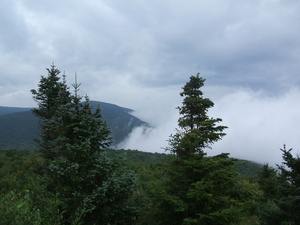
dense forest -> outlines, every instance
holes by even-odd
[[[37,89],[30,90],[39,107],[32,111],[40,119],[40,133],[37,139],[38,150],[0,150],[0,224],[110,224],[181,225],[202,224],[206,225],[231,224],[239,225],[246,224],[300,224],[299,212],[300,202],[300,158],[292,155],[292,149],[282,148],[283,164],[273,168],[266,164],[262,166],[233,158],[227,153],[209,157],[207,153],[215,142],[220,141],[226,134],[226,126],[221,125],[222,119],[208,117],[208,110],[215,105],[210,99],[203,97],[202,87],[206,81],[198,75],[191,76],[180,93],[183,98],[182,106],[178,107],[180,115],[177,132],[170,135],[169,146],[166,150],[166,154],[148,153],[131,150],[117,150],[111,148],[111,132],[102,116],[101,108],[94,110],[87,96],[83,97],[79,95],[79,83],[72,84],[73,92],[67,85],[65,76],[60,77],[60,71],[52,64],[47,76],[42,76]]]

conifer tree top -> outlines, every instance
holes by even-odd
[[[171,136],[170,142],[171,148],[169,148],[170,151],[179,155],[186,155],[198,153],[203,153],[204,149],[211,146],[209,145],[221,139],[225,135],[222,131],[228,127],[224,126],[215,125],[223,120],[219,118],[211,118],[207,115],[208,109],[214,106],[214,103],[208,98],[204,98],[201,89],[204,85],[205,79],[201,77],[199,73],[195,76],[191,76],[189,81],[182,87],[183,91],[179,94],[184,98],[182,106],[178,108],[181,116],[178,120],[178,124],[180,128],[176,134]]]

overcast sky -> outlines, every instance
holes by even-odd
[[[228,125],[227,136],[213,147],[210,153],[229,152],[234,156],[273,164],[281,162],[281,153],[279,149],[285,143],[297,152],[300,147],[300,104],[300,75],[300,2],[296,0],[210,0],[204,1],[190,0],[185,1],[173,0],[158,1],[136,0],[87,0],[83,1],[67,0],[62,1],[34,0],[0,0],[1,5],[0,12],[0,106],[35,106],[29,89],[36,88],[41,75],[47,75],[45,68],[54,63],[61,71],[65,71],[69,84],[73,83],[75,73],[77,73],[82,95],[88,94],[92,100],[97,100],[116,104],[136,110],[135,115],[151,123],[155,128],[142,136],[140,130],[136,130],[123,146],[148,151],[163,152],[162,148],[167,145],[165,141],[175,129],[178,117],[175,107],[181,104],[179,92],[190,76],[199,72],[207,81],[204,89],[205,95],[215,101],[215,106],[210,112],[212,116],[223,118],[223,125]]]

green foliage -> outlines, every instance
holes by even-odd
[[[266,163],[262,168],[261,172],[259,174],[258,178],[258,182],[260,186],[264,193],[264,198],[268,200],[269,199],[273,199],[277,197],[278,197],[279,191],[279,180],[277,177],[277,171],[273,168],[269,167],[268,163],[267,165]]]
[[[223,154],[212,157],[206,157],[204,149],[213,143],[221,139],[225,134],[223,130],[227,127],[215,125],[222,119],[214,119],[207,116],[208,109],[213,106],[213,102],[207,98],[203,98],[203,94],[200,89],[204,84],[204,79],[198,76],[191,76],[190,79],[183,88],[181,96],[185,96],[182,107],[179,107],[181,117],[178,121],[178,125],[182,130],[171,137],[169,150],[176,155],[168,164],[164,169],[167,175],[165,179],[155,182],[155,186],[161,185],[157,188],[152,188],[150,194],[154,200],[151,204],[147,204],[151,213],[147,213],[150,223],[145,224],[232,224],[252,215],[252,209],[255,205],[254,199],[258,198],[260,192],[248,183],[240,181],[241,177],[234,171],[236,164],[235,160],[228,157],[228,154]]]
[[[0,202],[0,224],[55,224],[59,221],[60,215],[58,208],[58,202],[57,198],[51,196],[45,189],[43,179],[40,174],[40,169],[43,164],[43,160],[36,152],[30,151],[21,151],[8,150],[4,151],[0,151],[0,193],[1,197]]]
[[[263,166],[262,164],[251,161],[244,160],[240,160],[238,159],[236,163],[236,171],[240,174],[250,179],[256,179],[261,171]]]
[[[133,196],[136,206],[136,218],[135,222],[138,224],[164,224],[165,220],[165,215],[161,216],[165,208],[164,207],[161,200],[165,195],[165,188],[167,178],[166,173],[165,163],[151,163],[147,164],[134,161],[136,162],[131,162],[130,166],[136,171],[138,182],[137,188]],[[171,220],[170,222],[167,224],[171,224]]]
[[[281,217],[286,223],[295,224],[299,224],[300,218],[299,212],[300,210],[300,159],[298,155],[296,157],[292,155],[292,149],[287,150],[285,144],[282,150],[283,156],[283,165],[279,166],[281,183],[280,192],[280,199],[279,206],[281,210]]]
[[[143,152],[128,150],[110,150],[101,152],[101,168],[99,173],[104,173],[113,170],[105,169],[114,167],[115,178],[107,182],[106,189],[100,189],[102,194],[100,198],[103,203],[112,198],[103,198],[104,193],[116,192],[124,193],[122,185],[117,185],[118,177],[124,176],[121,180],[134,175],[132,171],[136,172],[137,184],[132,195],[125,197],[124,205],[111,203],[104,206],[107,210],[99,210],[104,218],[117,216],[113,212],[118,210],[123,211],[117,217],[120,224],[179,224],[180,215],[187,213],[188,207],[197,202],[199,207],[203,205],[202,209],[211,205],[210,213],[202,215],[201,221],[213,221],[214,217],[227,218],[234,212],[241,219],[234,224],[279,224],[294,224],[286,215],[281,207],[291,201],[281,191],[288,184],[283,176],[267,165],[263,166],[257,180],[251,179],[251,182],[235,173],[229,179],[231,172],[235,172],[235,165],[240,163],[223,155],[212,157],[204,157],[204,161],[192,163],[185,159],[185,164],[195,174],[201,171],[202,180],[196,180],[195,185],[189,185],[189,191],[181,194],[184,198],[179,197],[179,183],[176,183],[176,178],[186,182],[191,176],[186,180],[181,177],[182,171],[176,169],[176,167],[183,164],[176,156],[163,154]],[[18,224],[22,224],[20,221],[27,221],[23,224],[61,224],[63,205],[60,196],[51,194],[46,190],[40,169],[43,164],[43,159],[34,151],[11,151],[0,151],[0,178],[1,212],[0,223],[5,225],[7,220],[12,224],[16,223],[16,218],[23,218],[18,220]],[[79,224],[83,222],[82,207],[73,216],[72,224]],[[80,168],[70,164],[70,167],[60,173],[85,173]],[[184,219],[186,224],[200,223],[200,218],[191,216]],[[231,179],[234,184],[230,190],[220,189],[222,183],[226,184]],[[85,200],[80,197],[71,199],[75,206]],[[275,186],[273,182],[277,183],[279,191],[268,194]],[[227,167],[223,164],[229,164],[232,169],[225,173],[221,171]],[[226,212],[225,204],[232,204],[232,209]],[[224,206],[224,210],[218,209],[218,205],[221,201]],[[92,194],[88,193],[85,201],[88,202]],[[236,205],[240,206],[240,211],[236,211]],[[79,188],[82,184],[73,183]],[[63,181],[57,178],[57,184]],[[68,182],[74,182],[72,177]],[[86,205],[86,209],[93,205]],[[21,202],[21,208],[17,207]],[[62,168],[61,165],[55,168]],[[90,177],[93,182],[96,180]],[[27,222],[29,217],[31,221]]]
[[[3,224],[21,224],[19,225],[25,224],[23,225],[30,224],[41,224],[42,220],[39,209],[35,208],[32,203],[29,193],[29,190],[24,193],[16,193],[13,191],[9,192],[1,195],[0,204],[0,223]]]
[[[47,199],[47,201],[43,201],[47,204],[45,205],[39,205],[37,201],[33,201],[36,199],[32,196],[33,194],[29,190],[25,190],[21,192],[10,191],[1,195],[0,204],[0,223],[3,224],[34,225],[43,224],[48,225],[59,224],[60,219],[61,215],[58,210],[59,201],[55,198],[51,199]]]
[[[38,156],[36,152],[28,151],[4,150],[6,151],[0,151],[0,190],[3,192],[8,192],[14,190],[21,191],[25,189],[37,191],[39,187],[38,182],[40,178],[37,173],[40,169],[43,164],[43,159]]]
[[[46,174],[47,188],[53,195],[57,195],[61,203],[59,207],[63,217],[62,223],[105,224],[129,224],[132,218],[130,204],[130,197],[133,192],[135,185],[135,178],[134,173],[125,167],[123,160],[119,159],[110,160],[106,155],[106,149],[111,144],[110,131],[106,124],[102,119],[102,115],[99,107],[94,111],[86,95],[84,103],[78,93],[80,85],[76,83],[73,85],[74,89],[74,94],[70,94],[66,85],[65,78],[61,83],[58,76],[59,72],[53,65],[51,70],[48,70],[49,74],[45,79],[43,76],[40,82],[38,91],[33,90],[32,92],[40,108],[34,110],[35,114],[42,118],[43,122],[41,128],[42,137],[41,142],[42,153],[46,161]]]
[[[260,194],[257,188],[242,179],[238,174],[234,172],[235,163],[233,159],[228,158],[228,154],[223,154],[213,157],[205,157],[196,155],[187,159],[179,163],[183,163],[182,167],[183,171],[176,176],[173,182],[177,184],[180,179],[179,187],[174,189],[177,191],[171,194],[178,196],[185,202],[185,209],[181,212],[183,220],[183,224],[231,224],[238,221],[251,214],[252,206],[253,208],[255,203],[253,200],[257,198]],[[172,171],[176,170],[178,163],[172,169]]]
[[[184,97],[184,98],[182,107],[178,107],[181,116],[178,121],[178,124],[181,130],[179,130],[175,135],[171,135],[169,142],[171,146],[167,150],[180,156],[185,157],[191,154],[199,153],[204,151],[204,148],[208,147],[215,142],[221,139],[225,135],[222,131],[228,127],[224,126],[217,126],[216,124],[222,121],[220,118],[215,119],[211,118],[207,115],[208,109],[214,106],[214,103],[209,99],[203,97],[203,92],[199,89],[204,86],[205,79],[201,78],[198,73],[196,76],[191,76],[189,82],[187,82],[183,88],[183,92],[179,94]]]
[[[122,149],[111,149],[113,150],[107,152],[109,157],[115,157],[121,155],[125,155],[128,162],[130,163],[137,164],[150,165],[154,165],[165,162],[171,157],[170,155],[163,153],[141,152],[143,151],[134,150],[126,149],[128,150]]]
[[[69,103],[70,99],[70,93],[66,84],[65,76],[63,76],[63,81],[61,81],[59,76],[60,72],[52,63],[50,70],[48,67],[47,69],[48,73],[47,77],[42,76],[37,90],[33,89],[31,91],[35,100],[38,104],[38,109],[33,109],[34,113],[43,120],[48,120],[52,118],[56,111],[59,106]]]
[[[53,64],[50,69],[47,68],[48,73],[47,77],[42,76],[39,83],[37,90],[33,89],[31,90],[34,100],[38,103],[38,108],[31,111],[39,118],[41,123],[40,136],[41,136],[39,140],[37,140],[40,146],[40,150],[46,160],[51,160],[55,157],[53,151],[50,149],[53,145],[53,141],[55,141],[59,135],[59,129],[56,129],[56,127],[52,126],[54,117],[60,107],[65,106],[71,101],[70,93],[66,84],[65,76],[63,76],[63,81],[61,81],[59,76],[60,72]]]
[[[278,205],[278,201],[280,192],[280,181],[277,176],[277,172],[274,168],[270,167],[267,163],[262,168],[257,180],[261,190],[263,191],[263,195],[258,207],[258,214],[261,221],[261,224],[281,224],[280,213],[280,209]]]
[[[278,166],[278,171],[273,168],[269,167],[268,165],[264,165],[261,172],[258,177],[258,182],[264,194],[258,208],[258,215],[262,224],[279,224],[288,224],[290,225],[295,224],[299,224],[300,219],[299,215],[300,195],[300,181],[299,177],[300,167],[300,161],[299,156],[294,157],[292,154],[292,149],[287,150],[285,144],[282,150],[283,156],[283,161],[282,165]]]
[[[128,201],[135,186],[135,177],[134,173],[126,168],[120,159],[111,160],[106,156],[105,151],[96,155],[94,161],[93,165],[89,165],[88,167],[77,162],[73,162],[63,157],[57,159],[50,164],[50,170],[53,175],[51,178],[52,187],[59,196],[62,202],[61,211],[64,211],[64,216],[67,220],[72,221],[79,217],[84,224],[109,224],[107,223],[122,224],[124,221],[132,219],[129,214],[131,210]],[[58,181],[60,185],[57,185]]]

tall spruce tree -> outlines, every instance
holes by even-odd
[[[279,180],[277,176],[277,172],[274,168],[270,167],[268,164],[264,164],[261,171],[258,175],[258,182],[260,186],[260,187],[264,193],[264,200],[269,200],[278,197],[279,191]]]
[[[279,202],[278,204],[280,208],[281,212],[280,216],[282,224],[300,224],[300,217],[299,213],[300,209],[300,159],[299,155],[293,156],[292,149],[286,149],[285,144],[281,150],[282,151],[283,163],[282,165],[278,166],[280,173],[279,179],[281,180],[280,195]]]
[[[209,99],[203,97],[203,93],[201,89],[204,85],[205,79],[199,76],[199,72],[196,76],[191,76],[189,81],[184,85],[183,90],[180,94],[184,98],[182,107],[178,107],[181,116],[178,121],[178,124],[180,128],[176,134],[171,136],[170,142],[171,148],[168,149],[173,153],[177,154],[179,157],[197,153],[203,153],[204,149],[208,147],[215,142],[221,139],[226,134],[222,131],[228,127],[224,126],[217,126],[217,123],[223,121],[219,118],[210,118],[207,113],[210,108],[214,106],[214,103]]]
[[[59,107],[67,105],[71,100],[71,93],[70,93],[66,83],[65,75],[64,74],[61,81],[60,74],[60,70],[56,68],[54,64],[52,64],[51,67],[46,69],[48,72],[48,76],[41,76],[40,83],[39,81],[38,89],[32,89],[31,92],[35,101],[37,102],[38,108],[32,110],[35,115],[40,118],[40,138],[37,139],[38,144],[40,145],[40,149],[45,159],[50,160],[54,158],[54,154],[52,150],[51,151],[51,146],[56,139],[59,135],[59,130],[55,126],[51,126],[51,122]]]
[[[267,164],[265,164],[262,168],[260,173],[258,175],[258,179],[257,181],[260,187],[260,188],[263,192],[263,197],[260,202],[259,204],[258,211],[258,215],[260,219],[261,224],[264,225],[272,224],[277,225],[281,225],[282,219],[282,217],[279,206],[278,207],[280,193],[281,179],[279,179],[277,171],[273,168],[271,167]]]
[[[221,139],[226,134],[222,131],[228,127],[215,125],[223,120],[211,118],[207,115],[209,108],[213,107],[213,102],[209,99],[204,97],[200,88],[204,85],[205,80],[198,75],[191,76],[180,94],[184,98],[182,107],[178,107],[181,116],[178,121],[179,129],[175,135],[171,135],[169,151],[175,154],[174,158],[169,164],[167,169],[168,179],[165,183],[163,189],[157,192],[158,198],[154,208],[159,209],[153,211],[151,220],[158,224],[209,224],[213,225],[220,224],[232,224],[241,220],[250,215],[250,209],[253,204],[252,198],[254,197],[249,188],[249,183],[243,181],[234,171],[235,163],[234,159],[229,158],[228,154],[222,154],[212,157],[206,157],[205,149],[215,142]]]
[[[43,155],[48,161],[47,168],[47,186],[49,191],[59,197],[61,203],[60,208],[63,216],[62,221],[63,224],[79,223],[88,224],[130,224],[131,218],[129,199],[133,191],[135,184],[135,178],[134,173],[126,168],[123,161],[119,159],[113,159],[108,158],[106,153],[111,141],[110,132],[106,124],[102,119],[100,108],[94,110],[86,95],[84,102],[78,93],[80,84],[74,83],[74,94],[67,94],[68,87],[65,84],[65,78],[61,83],[58,77],[58,70],[52,70],[48,77],[41,79],[38,91],[32,91],[39,107],[35,112],[43,121],[41,129],[43,133],[48,135],[43,136],[41,148],[44,153]],[[54,82],[48,82],[48,80],[54,80]],[[45,83],[49,84],[44,86]]]
[[[292,149],[287,149],[285,145],[281,148],[283,161],[281,165],[277,165],[278,167],[278,171],[265,165],[263,168],[258,181],[262,190],[264,191],[264,196],[263,201],[260,205],[259,210],[259,215],[261,223],[266,225],[270,224],[279,225],[284,224],[295,225],[300,224],[300,218],[299,214],[300,206],[300,160],[299,155],[293,156]]]

